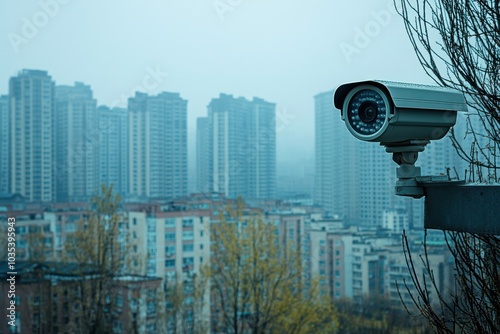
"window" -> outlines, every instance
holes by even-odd
[[[68,233],[75,232],[76,230],[76,225],[73,223],[67,223],[65,227],[65,232]]]
[[[182,222],[182,227],[192,227],[193,225],[193,219],[183,219]]]
[[[184,258],[183,259],[183,265],[193,265],[194,263],[194,258],[192,257],[186,257]]]
[[[175,232],[173,233],[165,233],[165,240],[174,240],[176,239],[176,235]]]
[[[175,245],[169,245],[165,247],[165,253],[172,255],[176,253],[176,249]]]
[[[165,219],[165,225],[166,229],[168,227],[175,227],[176,223],[175,225],[175,219],[173,218],[169,218]]]
[[[194,235],[193,231],[183,231],[182,236],[182,240],[193,240],[194,236]]]
[[[192,244],[184,244],[183,247],[183,252],[190,252],[194,250],[194,245]]]
[[[147,313],[148,315],[155,314],[156,312],[156,304],[153,302],[151,301],[147,303]]]
[[[170,259],[172,260],[166,260],[165,263],[165,267],[170,268],[175,267],[175,259]]]

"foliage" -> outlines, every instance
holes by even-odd
[[[292,249],[283,249],[278,242],[274,224],[266,223],[258,216],[244,216],[243,204],[240,198],[235,209],[226,208],[227,216],[220,215],[220,221],[211,227],[212,245],[211,266],[205,271],[211,283],[212,315],[212,330],[217,332],[234,333],[269,333],[280,332],[289,333],[334,332],[337,318],[327,298],[322,298],[315,283],[309,291],[305,291],[299,255]]]
[[[168,333],[206,333],[209,327],[207,316],[203,311],[205,307],[207,282],[206,278],[202,275],[194,275],[185,281],[175,279],[171,281],[166,281],[166,286],[165,299],[168,303],[168,307],[165,310],[165,323],[169,329]]]
[[[339,331],[346,334],[383,333],[430,333],[430,329],[422,317],[418,318],[408,318],[405,310],[399,307],[396,308],[389,300],[381,297],[382,298],[365,298],[360,301],[355,301],[351,299],[343,299],[336,302],[339,314]]]
[[[65,244],[65,261],[74,265],[74,274],[80,277],[78,289],[72,290],[75,309],[80,310],[75,318],[80,318],[78,327],[72,324],[74,332],[89,333],[102,333],[112,331],[112,326],[114,314],[112,311],[115,307],[118,292],[115,286],[114,279],[121,274],[128,273],[133,260],[127,247],[126,236],[124,232],[124,218],[118,213],[120,205],[120,196],[114,194],[113,188],[102,185],[100,196],[94,196],[91,200],[91,209],[87,218],[78,222],[77,230],[69,236]]]
[[[46,261],[51,260],[52,256],[52,244],[49,245],[46,241],[48,239],[52,241],[52,238],[50,238],[49,233],[44,233],[41,231],[31,233],[27,233],[26,238],[26,246],[28,253],[28,261],[35,262],[42,262]]]

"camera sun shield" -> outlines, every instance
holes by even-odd
[[[441,139],[455,123],[458,111],[467,111],[467,106],[463,95],[457,91],[440,87],[384,81],[365,81],[341,85],[334,93],[334,104],[336,108],[341,109],[341,115],[348,129],[356,138],[366,141],[390,143],[395,143],[413,140],[434,140]]]

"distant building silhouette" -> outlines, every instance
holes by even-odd
[[[9,175],[9,137],[10,133],[9,116],[9,97],[6,95],[2,95],[0,98],[0,164],[0,194],[4,194],[8,193],[10,188],[9,185],[10,180]]]
[[[61,85],[55,86],[55,130],[54,134],[55,142],[56,164],[55,174],[57,201],[85,201],[91,198],[98,190],[98,164],[100,144],[99,140],[98,121],[96,106],[97,102],[93,97],[91,87],[80,82],[76,82],[74,86]]]
[[[136,196],[145,196],[151,198],[174,198],[187,194],[187,100],[182,99],[178,93],[163,92],[155,96],[150,96],[144,93],[137,92],[135,96],[129,99],[128,103],[129,115],[129,194]]]
[[[208,106],[208,145],[198,149],[208,149],[208,158],[209,191],[220,192],[231,198],[242,196],[246,198],[274,198],[276,194],[276,139],[275,116],[275,104],[256,97],[251,102],[242,97],[235,98],[231,95],[220,94],[219,98],[212,99]],[[207,156],[205,153],[200,152],[199,156]],[[201,174],[200,179],[206,177]],[[202,173],[207,171],[202,168]],[[199,132],[200,136],[204,132]]]
[[[99,140],[99,169],[98,174],[99,184],[106,183],[104,184],[113,185],[115,191],[124,198],[128,192],[128,138],[128,110],[124,108],[115,108],[111,109],[106,106],[100,106],[97,108],[99,124],[99,130],[98,134]]]
[[[356,204],[360,213],[360,221],[362,226],[381,226],[382,224],[384,210],[392,208],[401,202],[405,198],[394,195],[394,188],[396,180],[396,169],[397,165],[393,162],[391,154],[385,152],[385,148],[377,143],[363,142],[359,141],[359,164],[353,166],[360,180],[359,187],[359,196]]]
[[[315,157],[316,161],[315,190],[315,199],[326,211],[339,216],[348,224],[359,224],[360,220],[360,173],[367,168],[371,168],[370,161],[360,162],[360,142],[350,135],[340,117],[340,112],[333,107],[333,90],[315,95]]]
[[[54,200],[55,191],[53,174],[55,165],[54,160],[55,154],[53,140],[54,83],[46,71],[34,70],[21,70],[17,76],[10,79],[9,86],[10,145],[10,189],[9,193],[19,193],[30,201],[50,202]]]
[[[196,142],[196,167],[197,182],[196,191],[204,193],[209,192],[211,189],[209,170],[210,172],[209,163],[210,159],[209,150],[209,121],[208,117],[198,117],[197,120],[196,135],[197,133]]]

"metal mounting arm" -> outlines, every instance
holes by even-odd
[[[466,185],[464,180],[452,180],[448,175],[438,176],[421,176],[421,168],[414,165],[418,158],[418,153],[424,150],[429,141],[418,141],[414,140],[402,143],[381,143],[386,147],[386,151],[393,154],[393,159],[399,166],[396,171],[398,179],[395,188],[395,194],[399,196],[409,196],[417,199],[425,196],[424,227],[426,228],[484,234],[500,235],[500,185]]]
[[[396,174],[399,180],[396,182],[395,193],[399,196],[407,196],[415,198],[420,198],[425,195],[423,188],[416,183],[416,178],[421,176],[421,171],[420,167],[414,166],[418,158],[418,153],[424,151],[426,146],[430,142],[427,140],[411,140],[406,142],[396,143],[380,143],[386,147],[386,152],[393,154],[393,161],[397,163],[399,167],[396,170]]]

